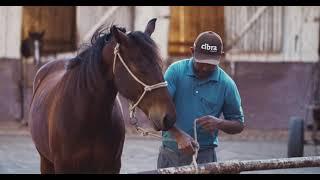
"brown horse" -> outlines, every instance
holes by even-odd
[[[108,33],[104,33],[99,29],[92,38],[90,47],[83,51],[76,57],[70,60],[58,60],[49,62],[38,71],[34,80],[33,98],[30,109],[30,127],[32,138],[41,158],[41,173],[120,173],[121,159],[125,133],[124,122],[120,113],[118,103],[115,99],[118,92],[131,101],[136,102],[141,99],[138,106],[149,118],[155,130],[168,130],[175,122],[175,108],[166,87],[162,86],[154,88],[145,93],[146,88],[137,82],[136,78],[148,85],[160,84],[164,81],[160,63],[162,59],[159,54],[159,50],[150,36],[154,32],[156,19],[152,19],[148,23],[144,32],[136,31],[125,34],[125,29],[114,26],[110,28]]]

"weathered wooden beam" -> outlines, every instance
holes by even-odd
[[[226,45],[224,52],[228,52],[230,50],[243,38],[245,33],[246,33],[265,11],[269,6],[261,6],[257,11],[251,18],[244,26],[240,33],[236,35],[234,39],[232,40],[230,44]]]
[[[116,11],[116,10],[120,8],[120,6],[112,6],[99,20],[84,36],[83,41],[85,42],[90,40],[90,38],[99,27],[104,24],[106,20],[112,16]]]
[[[237,174],[243,171],[254,171],[258,170],[279,169],[295,168],[312,167],[320,167],[320,156],[311,156],[309,157],[304,157],[286,158],[276,159],[254,160],[247,160],[243,161],[235,160],[220,162],[215,162],[203,164],[198,164],[198,174]],[[159,169],[151,171],[139,172],[139,174],[195,174],[197,169],[192,165],[187,165],[189,166],[174,167]]]

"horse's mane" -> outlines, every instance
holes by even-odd
[[[106,68],[104,68],[102,60],[102,50],[104,46],[110,42],[112,35],[110,29],[112,26],[106,28],[103,26],[97,29],[91,38],[90,44],[82,44],[79,49],[77,56],[69,60],[65,64],[65,69],[71,73],[76,77],[76,82],[77,86],[76,87],[81,89],[84,88],[93,90],[94,93],[96,89],[101,89],[101,81],[106,73]],[[122,32],[126,32],[125,28],[116,27]],[[106,32],[104,31],[109,30]]]
[[[93,61],[101,61],[102,59],[102,49],[105,45],[106,44],[110,42],[110,39],[112,35],[110,29],[113,26],[105,27],[102,24],[95,32],[91,38],[90,44],[86,43],[81,44],[79,49],[78,50],[77,56],[67,61],[65,67],[68,70],[82,63],[93,63]],[[122,27],[117,27],[119,30],[125,33],[126,29]],[[106,32],[104,31],[109,30]]]
[[[113,26],[105,27],[103,25],[95,31],[95,32],[91,38],[90,44],[86,43],[83,43],[78,50],[78,55],[75,57],[67,61],[65,67],[67,70],[72,68],[82,63],[87,63],[87,65],[92,65],[91,63],[99,64],[102,59],[102,48],[108,43],[109,43],[112,36],[110,29]],[[162,61],[156,61],[160,59],[153,57],[153,56],[159,52],[159,50],[156,44],[150,37],[151,36],[147,36],[143,33],[138,31],[134,32],[130,32],[127,37],[129,37],[135,41],[138,45],[148,52],[156,52],[154,53],[148,53],[150,62],[154,65],[156,64],[162,66]],[[125,33],[126,31],[127,30],[123,27],[117,27],[121,32]],[[106,32],[104,31],[109,30]],[[95,67],[98,68],[100,67]]]

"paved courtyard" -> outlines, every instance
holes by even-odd
[[[19,134],[0,134],[0,173],[11,174],[36,174],[40,173],[39,168],[39,157],[32,143],[30,136],[24,133]],[[287,150],[285,141],[253,141],[255,140],[245,141],[226,140],[220,142],[220,145],[217,149],[218,161],[232,160],[236,159],[241,160],[267,159],[274,158],[285,158]],[[157,156],[157,152],[160,144],[160,140],[143,137],[139,137],[131,136],[126,139],[123,153],[121,174],[134,173],[144,171],[153,170],[156,168]],[[320,167],[316,168],[306,168],[278,170],[242,172],[245,173],[313,173],[320,174]],[[305,156],[310,156],[314,155],[314,147],[311,145],[305,145]]]

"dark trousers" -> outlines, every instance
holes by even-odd
[[[192,163],[192,155],[186,155],[181,152],[176,152],[167,147],[161,146],[159,152],[157,164],[157,169],[162,168],[173,167],[189,165]],[[211,148],[201,149],[198,151],[197,162],[199,164],[213,162],[217,162],[216,154],[215,149],[214,147],[209,147]]]

